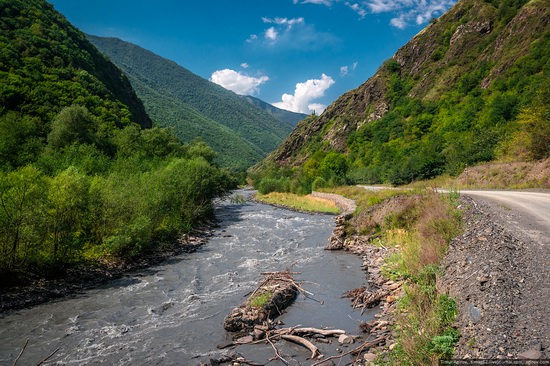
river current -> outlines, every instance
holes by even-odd
[[[130,273],[103,286],[87,291],[83,294],[6,314],[0,318],[0,364],[12,365],[27,340],[28,344],[17,365],[35,365],[57,349],[57,353],[45,364],[54,365],[86,365],[99,364],[122,365],[197,365],[202,361],[219,357],[228,350],[218,350],[216,346],[231,339],[222,327],[223,319],[235,307],[245,300],[261,279],[260,272],[289,270],[301,273],[294,278],[303,282],[302,288],[314,294],[314,299],[299,296],[294,304],[280,318],[285,326],[328,327],[342,329],[357,335],[359,320],[367,321],[374,315],[352,310],[350,300],[340,298],[344,292],[361,286],[366,282],[359,257],[341,252],[323,251],[334,226],[333,216],[304,214],[255,203],[237,204],[225,201],[216,206],[216,216],[220,224],[210,241],[194,253],[179,255],[151,268]],[[240,346],[237,351],[249,359],[266,363],[274,354],[269,346]],[[289,357],[306,358],[309,352],[297,345],[282,345],[282,351]]]

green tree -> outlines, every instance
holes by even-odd
[[[24,263],[30,245],[40,240],[37,234],[42,202],[46,185],[46,181],[40,171],[31,166],[27,166],[8,173],[0,173],[0,219],[1,241],[1,268],[15,270],[18,264],[16,259],[20,258]]]
[[[71,166],[60,174],[53,178],[49,187],[48,194],[48,221],[49,235],[52,246],[52,255],[54,261],[62,261],[70,254],[71,250],[76,251],[82,243],[83,229],[84,220],[88,212],[88,203],[89,181],[86,176],[78,172],[76,168]]]
[[[55,118],[52,123],[51,130],[47,138],[49,146],[55,150],[64,148],[75,143],[86,144],[92,144],[96,142],[96,135],[99,125],[97,121],[88,111],[85,107],[79,106],[71,106],[63,109]]]

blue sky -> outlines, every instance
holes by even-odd
[[[453,0],[185,0],[48,0],[73,24],[85,32],[95,35],[117,37],[136,44],[173,61],[195,73],[240,94],[249,94],[282,108],[305,113],[320,112],[342,94],[360,85],[372,75],[384,60],[390,57],[413,36],[426,26],[432,17],[438,17],[453,4]]]

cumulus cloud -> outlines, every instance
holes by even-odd
[[[278,33],[275,29],[274,27],[271,27],[266,30],[265,29],[264,36],[265,38],[271,41],[276,41],[278,37]]]
[[[225,69],[223,70],[218,70],[212,73],[210,80],[215,83],[240,95],[254,95],[259,93],[259,86],[263,84],[269,80],[269,77],[265,76],[256,77],[252,77],[240,72],[229,69]]]
[[[249,66],[249,64],[245,62],[243,63],[242,63],[239,65],[243,68],[248,68]]]
[[[273,103],[273,105],[279,108],[300,113],[310,113],[314,112],[318,114],[322,113],[326,107],[325,105],[318,103],[312,103],[314,100],[324,96],[326,90],[332,86],[335,82],[331,77],[324,74],[322,74],[321,79],[311,79],[301,83],[297,83],[293,95],[283,93],[281,102]]]

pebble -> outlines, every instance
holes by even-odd
[[[532,349],[534,350],[529,350],[518,354],[518,358],[520,359],[535,360],[541,359],[542,355],[542,353],[538,350],[536,350]]]

